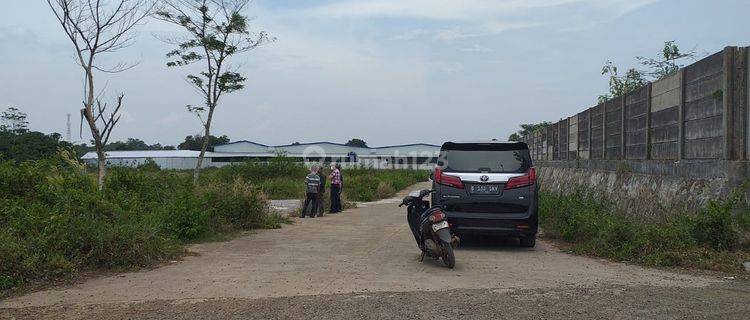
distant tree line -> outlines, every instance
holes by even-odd
[[[88,152],[97,151],[93,143],[73,144],[63,140],[59,133],[46,134],[41,132],[28,130],[27,114],[14,107],[10,107],[0,114],[0,160],[11,160],[19,162],[33,160],[38,160],[53,155],[60,149],[70,150],[81,156]],[[138,138],[128,138],[123,141],[116,141],[103,145],[103,150],[108,151],[160,150],[189,150],[200,151],[203,143],[203,137],[199,134],[187,136],[177,147],[170,145],[163,145],[159,143],[149,144]],[[215,145],[230,143],[230,139],[226,134],[219,137],[209,136],[209,151],[213,151]]]

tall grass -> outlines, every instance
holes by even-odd
[[[741,261],[750,258],[750,242],[746,236],[750,229],[750,211],[738,193],[723,202],[713,202],[695,214],[676,214],[674,219],[661,223],[651,224],[640,223],[636,217],[628,216],[621,212],[613,202],[579,190],[566,195],[543,193],[540,198],[540,223],[547,235],[559,238],[572,244],[571,250],[577,253],[601,256],[620,261],[634,262],[652,266],[678,266],[726,271],[742,271]]]
[[[136,168],[111,168],[107,177],[105,191],[99,192],[93,175],[66,153],[48,159],[25,162],[0,162],[0,275],[0,295],[8,289],[17,288],[31,281],[68,277],[84,270],[101,269],[124,269],[151,265],[182,253],[182,244],[216,238],[241,230],[256,228],[279,228],[287,219],[268,212],[267,197],[278,199],[302,198],[305,186],[302,182],[309,169],[281,157],[266,163],[252,162],[205,170],[198,187],[193,185],[191,171],[159,170],[155,163]],[[366,201],[392,196],[395,191],[427,178],[427,172],[411,171],[353,169],[345,171],[345,198]]]
[[[205,179],[225,181],[237,178],[257,186],[271,199],[288,199],[303,198],[305,194],[304,178],[309,173],[309,169],[302,164],[283,157],[278,157],[266,162],[252,161],[206,170]],[[381,170],[362,168],[345,168],[341,171],[344,178],[344,185],[343,192],[346,198],[353,201],[371,201],[391,197],[398,191],[416,183],[427,180],[429,172],[422,170]],[[327,168],[323,168],[325,176],[331,172]],[[329,180],[326,187],[330,187]]]
[[[29,281],[70,276],[82,270],[105,268],[114,269],[146,266],[180,254],[182,244],[237,230],[265,227],[278,227],[282,220],[268,213],[265,196],[260,190],[241,179],[208,181],[203,187],[193,187],[189,172],[180,172],[119,168],[112,168],[107,178],[105,191],[99,193],[93,176],[74,163],[56,157],[51,159],[25,163],[0,162],[0,226],[0,290],[18,287]]]

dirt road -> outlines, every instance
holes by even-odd
[[[543,241],[534,249],[526,249],[495,239],[467,242],[456,253],[457,264],[454,270],[445,269],[438,263],[418,261],[419,254],[405,222],[405,216],[394,199],[366,204],[341,214],[312,219],[300,219],[280,230],[263,230],[228,242],[201,244],[191,248],[197,254],[157,269],[92,279],[76,285],[33,293],[0,302],[0,318],[100,318],[115,319],[166,318],[170,319],[253,318],[415,318],[451,318],[466,316],[475,319],[515,318],[676,318],[683,317],[739,319],[750,316],[750,285],[743,282],[645,268],[564,254]],[[430,291],[445,291],[435,295]]]

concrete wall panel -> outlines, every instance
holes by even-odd
[[[681,91],[682,75],[678,72],[664,79],[657,81],[652,84],[651,105],[652,112],[656,112],[679,105],[681,101]]]
[[[606,159],[611,160],[617,160],[621,159],[623,155],[622,150],[622,127],[623,123],[622,118],[623,114],[622,105],[623,101],[622,96],[606,102],[605,124],[606,128],[606,139],[605,143],[606,149]]]
[[[590,157],[589,125],[590,123],[589,118],[589,114],[590,110],[586,110],[578,114],[578,143],[579,155],[580,159],[589,159]]]
[[[624,159],[647,159],[648,125],[648,104],[650,99],[648,85],[625,95],[625,152]]]
[[[604,104],[601,104],[590,109],[591,115],[591,132],[590,159],[604,159],[604,152],[605,148],[604,143],[605,143],[604,138]]]
[[[722,51],[701,60],[689,66],[684,69],[685,84],[684,115],[684,156],[688,159],[718,159],[723,157],[724,151],[724,115],[723,96],[724,80],[723,71],[724,55]]]
[[[569,129],[568,158],[571,159],[577,159],[578,157],[578,115],[568,118]]]

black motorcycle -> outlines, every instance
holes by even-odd
[[[451,268],[455,266],[454,248],[459,244],[459,238],[451,234],[449,225],[445,214],[439,206],[430,207],[429,202],[423,199],[433,192],[432,190],[422,190],[417,192],[416,191],[404,198],[399,207],[407,205],[407,219],[411,230],[419,247],[422,251],[421,262],[426,255],[436,260],[441,259],[446,267]]]

